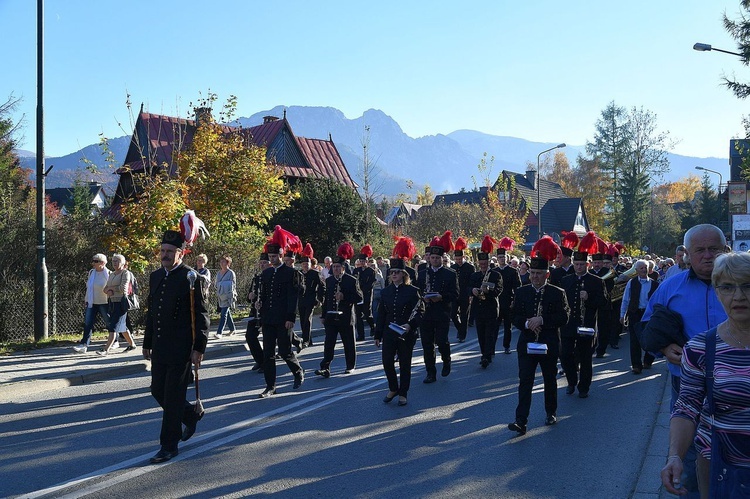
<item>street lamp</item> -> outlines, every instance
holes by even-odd
[[[695,169],[698,170],[713,173],[719,175],[718,195],[717,199],[719,204],[719,209],[717,217],[717,221],[721,219],[722,208],[721,193],[721,186],[723,182],[723,178],[721,173],[716,171],[712,170],[699,166],[695,166]]]
[[[716,51],[721,52],[740,57],[742,57],[742,54],[725,50],[712,47],[712,45],[703,43],[694,43],[693,49],[697,51]]]
[[[561,143],[546,150],[545,150],[538,154],[537,159],[536,187],[537,191],[537,202],[538,234],[538,241],[542,237],[541,214],[540,189],[540,156],[555,149],[567,147],[565,143]]]

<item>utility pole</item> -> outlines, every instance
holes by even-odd
[[[44,142],[43,91],[44,19],[44,0],[37,0],[37,98],[36,133],[37,137],[36,152],[36,200],[37,256],[35,278],[34,309],[34,336],[36,342],[48,337],[48,276],[46,264],[45,192],[45,175]]]

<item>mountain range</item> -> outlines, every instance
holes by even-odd
[[[395,120],[380,110],[370,109],[357,118],[348,120],[340,110],[331,107],[278,106],[237,120],[243,127],[261,125],[264,116],[286,117],[296,136],[321,139],[332,138],[352,177],[361,184],[364,144],[367,144],[369,163],[375,167],[371,185],[377,186],[375,193],[388,196],[404,193],[416,198],[416,191],[428,183],[434,192],[456,192],[463,188],[470,190],[475,187],[472,177],[479,177],[477,166],[485,152],[494,159],[492,173],[497,176],[503,169],[521,173],[526,171],[528,162],[535,164],[538,153],[557,145],[512,137],[491,135],[472,130],[458,130],[446,135],[440,134],[414,138],[407,136]],[[47,158],[46,167],[55,166],[47,180],[48,187],[64,187],[72,185],[76,175],[86,180],[94,180],[104,183],[112,193],[118,177],[109,171],[95,175],[84,169],[86,159],[100,168],[106,168],[102,147],[97,142],[65,156]],[[663,181],[674,181],[693,173],[696,165],[713,170],[727,171],[728,158],[700,158],[669,154],[671,168]],[[129,144],[130,135],[109,139],[109,146],[118,165],[122,164]],[[573,166],[579,154],[585,155],[585,145],[569,145],[562,150]],[[35,156],[33,152],[18,150],[22,165],[35,171]]]

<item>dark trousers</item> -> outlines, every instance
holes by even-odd
[[[512,336],[512,332],[511,311],[510,307],[506,307],[501,304],[500,308],[496,331],[497,331],[496,336],[495,344],[496,346],[497,334],[499,332],[500,320],[503,324],[503,348],[505,349],[510,348],[511,344]],[[492,354],[494,355],[494,351],[495,347],[493,345],[493,350]]]
[[[612,310],[599,311],[597,322],[597,338],[595,350],[597,354],[604,354],[608,345],[610,344],[610,339],[612,332],[612,320],[613,315]]]
[[[264,362],[263,349],[259,340],[260,331],[259,326],[256,319],[256,321],[249,321],[245,335],[246,342],[249,348],[251,355],[256,363],[262,366]]]
[[[151,394],[163,410],[162,422],[160,436],[160,444],[163,449],[172,451],[176,450],[182,435],[182,423],[188,424],[198,421],[192,405],[186,399],[188,385],[192,380],[191,369],[192,365],[189,360],[187,363],[175,365],[169,364],[163,364],[152,362],[151,371],[152,378],[151,383]]]
[[[450,344],[448,338],[448,332],[450,324],[450,319],[445,319],[437,320],[423,319],[420,328],[421,343],[423,348],[423,355],[426,373],[435,377],[436,373],[436,359],[435,346],[439,350],[443,364],[451,362],[450,349]]]
[[[276,381],[276,364],[275,357],[277,343],[279,356],[284,360],[292,373],[296,375],[302,371],[300,364],[291,348],[292,338],[294,335],[292,328],[288,329],[282,324],[262,324],[263,340],[263,365],[265,382],[268,389],[275,389]]]
[[[623,327],[619,320],[619,313],[621,304],[621,300],[612,304],[612,311],[611,309],[612,317],[611,328],[610,332],[609,341],[610,346],[616,347],[619,346],[619,342],[620,336],[623,330]]]
[[[353,327],[347,321],[339,323],[325,324],[324,356],[320,364],[320,369],[330,369],[330,365],[334,357],[334,352],[337,339],[340,335],[344,351],[346,365],[346,369],[349,370],[356,368],[356,349]]]
[[[568,382],[569,386],[577,386],[580,393],[588,393],[592,382],[593,368],[592,357],[595,337],[577,335],[573,337],[561,337],[560,361]],[[578,372],[580,367],[580,381]]]
[[[495,333],[497,330],[497,319],[493,318],[489,318],[475,317],[477,336],[481,355],[481,359],[491,361],[495,350]]]
[[[641,319],[645,311],[646,310],[638,310],[637,312],[628,312],[628,327],[630,339],[630,350],[631,366],[634,368],[643,368],[645,365],[650,366],[656,358],[648,352],[644,352],[640,344],[637,333],[641,330],[642,326]],[[641,361],[641,355],[643,355],[643,359]]]
[[[465,340],[467,333],[469,309],[469,297],[462,297],[453,303],[452,314],[452,321],[457,330],[457,338],[460,340]]]
[[[390,392],[398,392],[399,396],[406,397],[410,386],[412,357],[417,335],[412,333],[405,334],[400,336],[386,328],[382,342],[382,361]],[[400,378],[400,384],[395,365],[395,360],[396,354],[398,358]]]
[[[308,345],[312,345],[311,329],[312,317],[314,310],[314,304],[305,305],[299,304],[299,315],[300,327],[302,334],[302,341],[308,344]]]
[[[526,346],[527,342],[520,338],[517,345],[519,372],[519,384],[518,393],[519,401],[516,411],[516,422],[525,425],[528,420],[532,399],[532,393],[537,366],[541,367],[544,384],[544,392],[545,410],[548,415],[556,415],[557,405],[557,359],[560,348],[559,343],[555,341],[547,343],[548,351],[546,355],[528,354]]]
[[[375,326],[372,314],[372,294],[364,295],[363,304],[355,304],[356,324],[356,337],[360,342],[365,340],[364,322],[366,321],[370,328],[370,335],[372,337]]]

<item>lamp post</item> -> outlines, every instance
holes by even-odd
[[[719,209],[717,217],[717,221],[721,219],[722,208],[721,193],[721,186],[723,182],[723,178],[721,173],[716,171],[705,168],[700,166],[696,166],[695,169],[698,170],[713,173],[719,175],[718,196],[717,198],[719,206]]]
[[[725,50],[712,47],[712,45],[703,43],[694,43],[693,49],[697,51],[716,51],[740,57],[742,57],[742,54]]]
[[[545,150],[539,153],[537,157],[536,189],[537,191],[537,208],[538,230],[538,241],[542,237],[541,214],[540,187],[540,156],[555,149],[567,147],[565,143],[561,143],[553,147]]]

